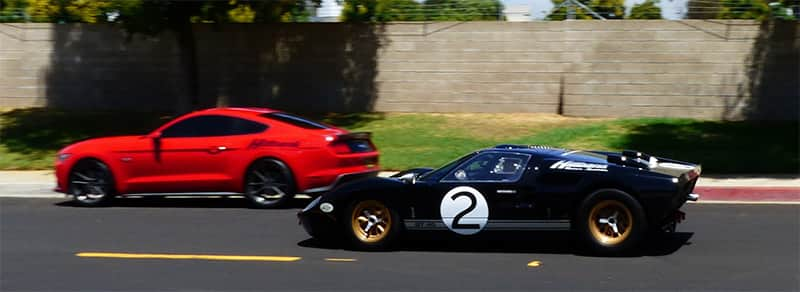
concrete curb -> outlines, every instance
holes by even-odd
[[[792,187],[753,187],[743,186],[721,187],[717,187],[697,186],[694,192],[700,194],[700,201],[730,201],[753,202],[793,202],[800,203],[800,188]]]

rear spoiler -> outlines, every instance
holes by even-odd
[[[628,166],[642,168],[653,168],[657,166],[659,160],[653,156],[640,152],[632,150],[623,150],[620,154],[611,152],[604,152],[603,154],[607,155],[607,162]]]
[[[350,133],[337,135],[337,140],[371,140],[371,132],[352,132]]]
[[[702,171],[702,166],[698,164],[689,163],[681,161],[653,156],[648,154],[633,150],[625,150],[620,153],[608,152],[603,152],[607,157],[608,162],[627,166],[641,168],[683,179],[689,181],[699,177]]]

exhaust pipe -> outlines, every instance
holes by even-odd
[[[691,193],[687,195],[687,200],[690,201],[697,201],[699,199],[700,195],[695,193]]]

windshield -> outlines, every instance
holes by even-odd
[[[450,162],[439,168],[432,171],[426,173],[417,178],[420,180],[438,180],[445,175],[450,172],[451,169],[459,165],[463,162],[477,154],[477,152],[473,152],[463,156]]]

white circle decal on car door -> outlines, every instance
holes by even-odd
[[[443,198],[441,202],[440,209],[441,218],[447,227],[454,232],[464,235],[470,235],[480,232],[485,226],[488,220],[489,211],[487,202],[482,194],[474,188],[467,186],[460,186],[450,190]]]

